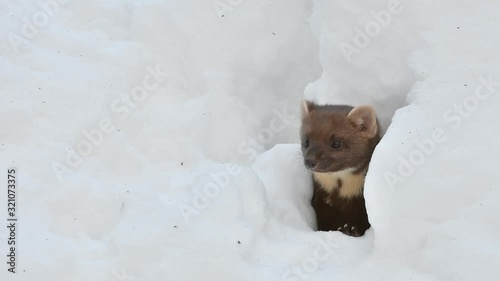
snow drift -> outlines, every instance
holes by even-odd
[[[500,77],[497,34],[500,4],[494,1],[465,2],[447,1],[319,1],[160,1],[156,0],[90,1],[0,1],[2,39],[0,43],[0,155],[2,170],[15,166],[19,173],[18,208],[19,221],[16,275],[0,269],[1,280],[291,280],[494,280],[500,255],[499,191],[495,169],[500,153],[495,143],[498,133]],[[351,238],[336,232],[315,232],[309,174],[303,167],[298,143],[299,105],[303,97],[322,103],[373,104],[387,133],[375,151],[364,189],[372,227],[363,238]],[[6,262],[7,228],[0,229],[0,252]],[[3,197],[0,209],[8,208]]]

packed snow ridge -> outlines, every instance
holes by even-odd
[[[18,220],[15,273],[9,272],[9,228],[0,227],[1,280],[153,281],[164,280],[352,280],[487,281],[496,279],[500,257],[499,174],[495,170],[500,159],[499,138],[500,60],[498,54],[500,1],[479,2],[386,0],[365,1],[337,0],[172,1],[150,0],[99,1],[26,0],[0,2],[0,113],[0,155],[2,170],[17,169]],[[385,134],[374,153],[365,184],[367,207],[372,228],[362,238],[352,238],[337,232],[317,232],[310,200],[312,194],[310,173],[304,168],[299,145],[300,101],[305,98],[314,102],[374,106]],[[0,197],[3,221],[7,223],[7,199]]]

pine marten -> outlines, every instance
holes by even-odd
[[[346,235],[358,237],[363,235],[370,227],[363,194],[364,182],[373,151],[380,140],[380,130],[374,109],[370,106],[364,105],[355,107],[344,105],[318,105],[308,101],[303,101],[302,106],[301,144],[305,167],[312,171],[314,190],[312,201],[312,205],[316,213],[318,231],[340,231]]]

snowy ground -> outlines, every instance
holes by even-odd
[[[7,183],[0,199],[0,280],[150,281],[167,280],[343,280],[410,280],[427,281],[498,280],[500,253],[500,174],[495,173],[500,156],[496,138],[500,136],[500,37],[500,1],[458,1],[246,0],[141,0],[58,0],[0,0],[0,164],[5,183],[8,168],[17,168],[17,195],[16,274],[8,273]],[[376,149],[367,179],[365,194],[372,227],[363,238],[313,231],[314,225],[309,174],[302,166],[298,143],[299,103],[303,97],[323,103],[373,104],[387,133]]]

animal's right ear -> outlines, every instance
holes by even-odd
[[[309,117],[310,113],[314,107],[314,103],[311,102],[306,100],[302,100],[301,109],[301,113],[302,119]]]

